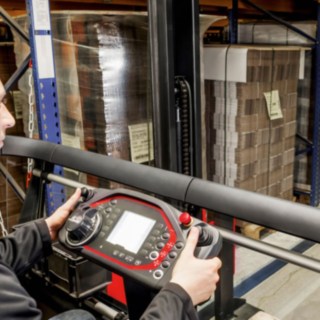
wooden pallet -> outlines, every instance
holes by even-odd
[[[263,226],[258,225],[250,223],[244,222],[243,221],[240,227],[241,233],[246,236],[253,239],[260,240],[264,234],[269,233],[273,231]]]

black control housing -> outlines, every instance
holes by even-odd
[[[109,190],[103,189],[94,189],[89,192],[83,191],[83,201],[79,203],[59,233],[59,241],[68,248],[114,272],[131,278],[151,288],[160,289],[170,280],[173,268],[185,244],[191,226],[195,226],[200,229],[199,241],[195,251],[195,256],[202,259],[210,258],[218,255],[222,245],[222,239],[216,228],[193,217],[189,226],[182,225],[179,221],[180,211],[165,202],[142,193],[124,189]]]

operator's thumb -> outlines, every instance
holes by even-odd
[[[69,210],[73,210],[80,199],[81,195],[81,189],[79,188],[78,187],[71,197],[65,202],[64,207],[65,209]]]
[[[192,227],[190,230],[185,246],[184,251],[183,249],[183,254],[188,254],[186,255],[194,256],[194,251],[198,242],[199,234],[199,229],[195,227]]]

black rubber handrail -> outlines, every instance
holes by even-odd
[[[226,186],[212,182],[144,165],[140,165],[132,162],[56,144],[27,138],[8,136],[0,154],[26,157],[41,160],[111,180],[168,198],[182,201],[223,214],[270,228],[320,243],[320,209],[252,192]]]

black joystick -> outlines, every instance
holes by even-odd
[[[199,247],[204,246],[208,246],[212,244],[213,240],[213,235],[211,231],[207,225],[203,223],[201,223],[195,226],[196,227],[199,229],[199,236],[197,246]]]
[[[91,190],[85,187],[82,187],[81,190],[81,195],[84,201],[88,201],[89,199],[93,197],[94,193],[93,190]]]
[[[77,246],[81,245],[85,243],[98,233],[101,223],[101,219],[99,214],[96,209],[90,209],[85,212],[79,211],[71,215],[66,224],[67,238],[68,243],[73,246]]]

